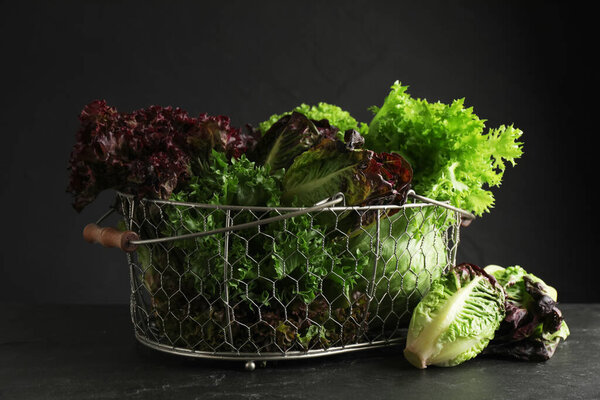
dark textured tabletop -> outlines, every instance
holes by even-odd
[[[399,347],[380,349],[309,359],[272,362],[251,372],[244,370],[244,362],[201,360],[161,353],[138,344],[134,336],[127,306],[33,305],[0,304],[0,399],[271,399],[285,398],[294,399],[462,399],[600,399],[600,304],[562,304],[561,308],[571,330],[570,338],[560,345],[552,359],[543,363],[530,363],[479,357],[454,368],[416,369],[406,362]]]

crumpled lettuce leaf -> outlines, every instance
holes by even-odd
[[[425,368],[429,365],[444,366],[455,366],[476,356],[486,347],[505,316],[505,295],[503,289],[494,278],[479,267],[471,264],[461,264],[452,268],[443,276],[434,282],[428,294],[419,302],[411,318],[404,355],[409,362],[418,368]]]
[[[320,143],[298,156],[284,175],[282,200],[283,204],[290,204],[298,206],[310,206],[321,200],[332,196],[339,192],[344,193],[346,205],[389,204],[402,204],[406,198],[412,176],[411,166],[399,155],[390,153],[377,154],[369,150],[350,148],[343,142],[339,140],[324,139]]]
[[[519,266],[512,266],[505,268],[495,265],[489,265],[484,270],[493,275],[504,288],[507,294],[506,301],[506,315],[494,339],[485,350],[485,354],[508,357],[531,361],[545,361],[552,357],[561,340],[565,340],[570,333],[567,325],[558,306],[556,290],[534,275],[529,273]]]
[[[338,128],[340,133],[340,140],[342,134],[351,129],[363,134],[367,133],[368,129],[367,124],[358,122],[346,111],[337,106],[320,101],[317,105],[312,105],[302,104],[296,107],[291,111],[280,114],[273,115],[259,124],[259,130],[264,134],[282,117],[290,114],[295,111],[306,115],[309,119],[318,121],[322,120],[326,120],[332,125]]]
[[[474,213],[480,216],[494,206],[494,197],[488,187],[499,186],[507,164],[515,165],[517,160],[522,154],[522,144],[519,140],[523,132],[512,126],[501,126],[484,133],[485,121],[475,115],[472,108],[465,107],[463,99],[454,100],[450,105],[439,102],[431,103],[424,99],[413,98],[406,92],[407,88],[396,81],[381,107],[371,107],[375,114],[365,138],[367,147],[375,151],[391,151],[400,153],[414,168],[413,187],[417,193],[441,201],[449,201],[453,205]]]

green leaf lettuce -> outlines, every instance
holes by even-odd
[[[512,126],[501,126],[484,133],[485,121],[475,115],[472,108],[465,107],[463,99],[456,99],[450,105],[439,102],[431,103],[424,99],[413,98],[407,92],[407,87],[396,81],[381,107],[372,107],[374,115],[365,138],[367,147],[375,151],[397,152],[407,159],[414,169],[413,187],[417,193],[442,201],[449,201],[453,205],[472,212],[480,216],[494,205],[494,197],[488,187],[499,186],[507,164],[515,165],[516,161],[522,154],[522,144],[519,140],[523,132]]]

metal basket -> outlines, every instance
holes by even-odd
[[[254,369],[254,361],[261,361],[320,356],[402,343],[412,310],[428,289],[431,283],[455,262],[461,223],[473,219],[472,215],[448,204],[423,197],[409,191],[409,201],[402,206],[388,205],[349,207],[343,205],[343,195],[339,194],[308,208],[227,206],[138,199],[117,191],[116,209],[124,218],[126,233],[111,230],[112,237],[96,226],[92,241],[121,247],[127,251],[131,285],[131,314],[137,340],[149,347],[169,353],[195,357],[247,361],[246,368]]]

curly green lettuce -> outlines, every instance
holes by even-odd
[[[213,150],[208,162],[200,174],[192,176],[186,187],[172,194],[170,200],[181,202],[189,202],[209,204],[215,204],[249,206],[269,206],[274,207],[279,205],[281,192],[281,186],[280,182],[283,176],[283,171],[271,172],[269,166],[257,166],[244,155],[237,159],[228,160],[222,153]]]
[[[349,129],[353,129],[362,134],[367,133],[368,127],[366,123],[359,122],[346,111],[337,106],[320,101],[317,105],[312,105],[302,104],[296,107],[292,110],[281,114],[274,114],[265,121],[259,123],[259,131],[263,134],[276,122],[283,116],[292,114],[293,111],[299,112],[312,120],[328,120],[330,124],[338,128],[341,135]]]
[[[225,327],[230,326],[234,344],[248,351],[256,351],[254,343],[273,352],[289,348],[306,349],[315,346],[328,346],[330,341],[355,340],[359,325],[348,319],[364,320],[367,306],[361,293],[352,290],[359,276],[354,265],[344,264],[338,255],[345,247],[324,235],[325,230],[312,215],[302,215],[258,227],[231,232],[226,247],[224,235],[211,235],[140,246],[137,255],[144,285],[151,299],[157,329],[167,343],[211,351],[217,349],[225,340]],[[223,210],[192,207],[186,203],[246,206],[264,205],[279,206],[282,193],[281,181],[284,170],[271,171],[269,167],[258,165],[243,156],[228,161],[224,153],[213,151],[201,175],[193,176],[185,190],[176,191],[169,199],[185,204],[165,204],[158,211],[162,217],[159,221],[151,220],[150,209],[145,210],[142,224],[159,236],[170,236],[223,228],[228,214]],[[244,210],[231,210],[229,214],[232,224],[241,224],[278,215],[274,212]],[[341,300],[334,306],[323,299],[325,290],[328,294],[335,293]],[[230,325],[228,311],[236,322]],[[247,343],[248,335],[252,335],[253,343]]]
[[[241,299],[248,300],[256,305],[277,302],[287,303],[296,299],[309,303],[315,299],[321,291],[322,282],[341,276],[347,278],[342,284],[344,292],[348,293],[354,278],[335,256],[338,251],[329,240],[325,239],[322,228],[307,214],[256,228],[237,231],[229,237],[229,261],[232,265],[229,293],[230,299],[237,301]],[[219,205],[252,206],[262,205],[279,206],[282,194],[281,177],[283,170],[273,174],[267,166],[259,166],[242,155],[239,159],[228,161],[223,153],[213,151],[209,165],[201,176],[193,176],[187,188],[172,194],[171,200],[183,203],[199,203]],[[201,237],[176,241],[167,250],[157,245],[154,254],[170,251],[168,265],[184,279],[190,278],[193,287],[187,297],[194,297],[197,289],[208,298],[220,297],[221,281],[207,277],[222,277],[224,240],[222,235],[210,235]],[[169,224],[163,235],[171,236],[221,228],[225,225],[226,212],[179,205],[167,205],[163,211]],[[244,210],[231,212],[232,224],[242,224],[278,214]],[[151,276],[147,282],[154,282],[156,277]],[[278,282],[274,290],[273,282]],[[151,260],[145,259],[148,266]],[[167,264],[154,262],[158,265]]]
[[[420,194],[442,201],[448,201],[455,206],[468,210],[480,216],[494,206],[494,197],[489,188],[499,186],[507,164],[516,165],[516,161],[522,154],[522,144],[519,140],[523,132],[512,126],[501,125],[484,133],[485,121],[474,115],[472,107],[466,108],[463,99],[456,99],[450,105],[439,102],[431,103],[424,99],[413,98],[407,92],[407,87],[396,81],[381,107],[371,107],[375,115],[369,126],[365,141],[366,147],[375,151],[399,152],[412,166],[414,171],[413,188]]]

